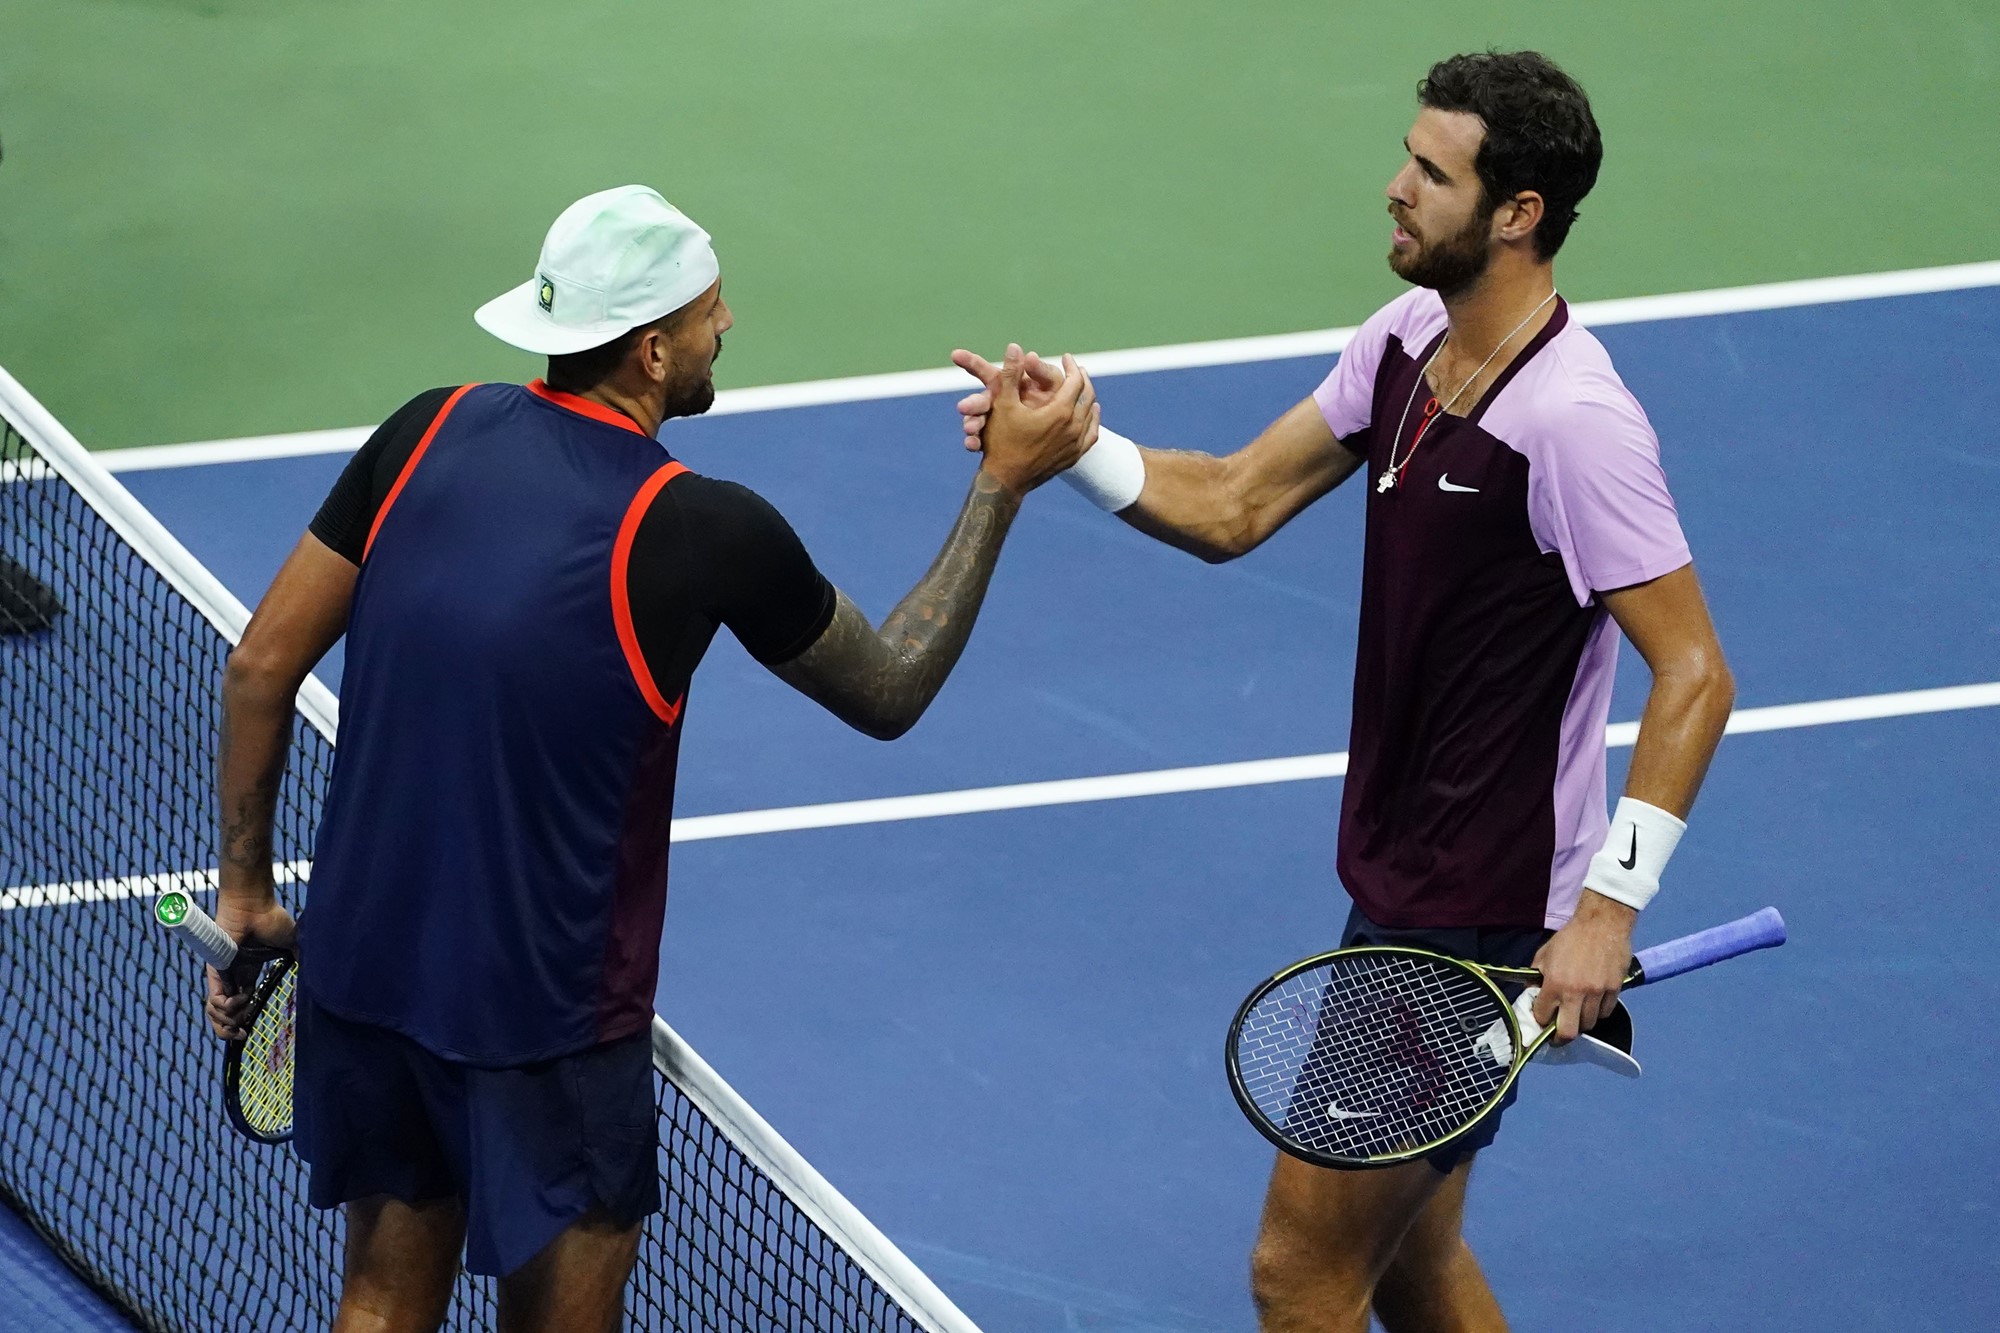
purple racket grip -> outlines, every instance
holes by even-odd
[[[1643,982],[1655,982],[1757,950],[1779,946],[1786,942],[1787,934],[1782,915],[1773,907],[1766,908],[1734,921],[1641,950],[1635,957],[1643,972]]]

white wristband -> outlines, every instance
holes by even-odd
[[[1686,828],[1686,823],[1658,807],[1624,796],[1615,809],[1604,847],[1591,859],[1583,887],[1642,911],[1658,892],[1661,875]]]
[[[1094,504],[1109,512],[1118,512],[1138,501],[1145,484],[1145,465],[1138,446],[1131,440],[1107,428],[1100,427],[1098,438],[1073,466],[1061,474],[1062,478]]]

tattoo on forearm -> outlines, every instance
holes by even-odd
[[[257,783],[236,801],[234,809],[224,812],[222,855],[227,865],[246,870],[268,869],[272,863],[272,829],[275,807],[276,781],[265,780]]]
[[[236,715],[242,705],[225,692],[219,741],[218,788],[221,811],[221,864],[226,884],[263,883],[270,876],[273,863],[273,824],[278,794],[290,748],[290,713],[287,707],[282,718],[250,717],[249,735],[243,733]]]
[[[967,644],[1006,535],[1019,508],[1019,499],[983,470],[978,475],[950,535],[929,571],[876,630],[844,593],[828,631],[801,657],[779,669],[780,676],[862,731],[888,739],[912,727],[937,694]]]
[[[1019,508],[1019,500],[984,471],[980,471],[946,543],[926,575],[885,621],[879,637],[896,646],[933,691],[948,673],[966,643],[992,575],[1004,538]]]

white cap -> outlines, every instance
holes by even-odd
[[[629,185],[587,195],[564,210],[547,233],[534,277],[480,307],[473,316],[481,327],[511,345],[543,355],[562,355],[598,346],[687,305],[715,282],[720,272],[709,234],[647,186]]]

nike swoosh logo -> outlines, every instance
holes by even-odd
[[[1353,1120],[1379,1117],[1383,1113],[1378,1111],[1350,1111],[1331,1103],[1327,1103],[1323,1109],[1323,1114],[1331,1118],[1339,1120]]]
[[[1636,867],[1636,828],[1633,829],[1631,844],[1631,849],[1627,858],[1620,859],[1618,863],[1623,868],[1630,870]]]
[[[1441,491],[1463,493],[1477,493],[1479,488],[1459,485],[1451,483],[1448,479],[1448,474],[1441,474],[1438,481],[1438,487]]]

